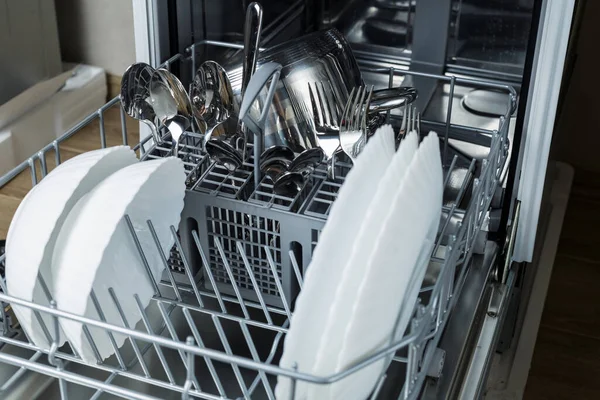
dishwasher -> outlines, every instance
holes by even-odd
[[[306,268],[349,165],[339,162],[339,175],[332,179],[323,167],[316,168],[302,190],[291,196],[276,195],[267,183],[253,184],[253,165],[246,163],[234,171],[210,161],[194,133],[185,134],[179,156],[184,162],[186,177],[185,205],[173,250],[163,257],[168,266],[156,295],[135,328],[84,318],[7,295],[5,279],[0,279],[2,310],[0,329],[0,397],[10,399],[114,399],[273,399],[277,376],[319,384],[336,382],[385,357],[392,357],[389,367],[381,375],[370,399],[483,398],[494,355],[506,351],[512,337],[519,335],[519,299],[526,298],[538,228],[543,219],[543,195],[550,179],[549,152],[562,87],[568,79],[581,2],[570,0],[263,0],[264,19],[260,51],[308,33],[333,28],[342,33],[351,47],[365,83],[378,88],[413,87],[419,92],[415,103],[423,132],[436,131],[443,141],[444,196],[441,228],[414,311],[410,332],[394,344],[335,375],[319,376],[279,367],[283,341]],[[244,49],[243,25],[248,2],[235,0],[133,0],[137,60],[164,67],[179,77],[186,88],[192,81],[197,67],[205,60],[234,61]],[[66,345],[40,349],[23,334],[10,305],[17,304],[51,316],[55,326],[46,327],[52,339],[60,318],[69,318],[128,340],[114,355],[93,365],[85,362]],[[61,144],[89,124],[100,124],[98,147],[106,147],[105,115],[113,108],[120,108],[123,143],[127,145],[126,114],[118,96],[0,179],[1,188],[25,170],[31,171],[32,187],[47,174],[46,155],[53,152],[59,164]],[[142,160],[163,157],[171,150],[152,143],[148,128],[140,123],[140,143],[133,146]],[[402,111],[392,110],[386,117],[395,128],[402,124]]]

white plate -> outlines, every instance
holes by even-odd
[[[328,309],[333,304],[335,289],[339,283],[345,266],[348,262],[352,243],[356,232],[372,199],[378,184],[394,155],[394,135],[390,126],[380,128],[367,144],[346,178],[333,205],[326,224],[321,234],[305,277],[303,288],[297,299],[289,330],[285,338],[282,358],[279,365],[285,368],[292,368],[295,364],[300,372],[311,373],[328,315]],[[278,399],[289,399],[291,391],[291,380],[279,376],[275,394]],[[296,382],[296,399],[305,399],[308,385],[302,382]]]
[[[342,304],[351,304],[350,308],[344,307],[347,317],[342,329],[343,335],[334,339],[343,343],[336,356],[337,362],[331,373],[338,372],[382,349],[403,336],[411,316],[428,263],[440,219],[443,191],[443,177],[438,136],[431,132],[424,140],[413,158],[402,182],[388,206],[379,226],[363,231],[363,240],[372,235],[374,239],[367,258],[354,259],[349,267],[355,279],[360,281],[351,297],[335,299]],[[342,380],[325,387],[324,397],[314,397],[321,399],[361,400],[367,398],[376,385],[379,377],[387,367],[392,358],[380,360]]]
[[[347,249],[350,254],[348,264],[335,291],[334,301],[329,308],[329,313],[313,370],[316,375],[327,376],[334,373],[342,346],[342,340],[351,318],[354,305],[354,301],[364,274],[364,268],[367,263],[372,251],[376,247],[380,229],[382,228],[391,209],[396,193],[400,190],[410,164],[418,147],[418,138],[416,132],[411,132],[401,143],[399,148],[378,185],[372,202],[362,215],[362,222],[359,229],[354,230],[355,244]],[[331,385],[311,385],[308,398],[326,399]]]
[[[11,223],[7,236],[6,251],[6,275],[8,294],[15,297],[43,305],[48,305],[49,301],[37,277],[39,272],[48,287],[52,288],[51,260],[57,236],[68,214],[77,201],[105,178],[121,168],[137,162],[135,154],[128,146],[119,146],[88,152],[77,156],[63,163],[53,170],[28,193],[20,204]],[[44,332],[32,309],[14,305],[13,309],[22,327],[34,344],[48,350],[50,345]],[[53,326],[52,319],[49,315],[41,313],[49,334],[53,335]],[[64,338],[60,337],[59,344],[64,343]]]
[[[152,220],[164,254],[168,255],[174,241],[170,231],[170,226],[178,227],[185,193],[185,173],[182,161],[173,157],[163,159],[143,162],[122,169],[105,180],[91,192],[80,200],[69,215],[58,238],[53,258],[54,290],[58,308],[64,311],[94,319],[101,320],[89,294],[93,290],[107,322],[123,326],[122,320],[109,292],[109,287],[113,289],[129,325],[132,329],[141,318],[134,295],[138,296],[142,307],[146,307],[154,294],[153,287],[123,216],[129,215],[142,247],[154,279],[159,281],[164,265],[147,224],[148,219]],[[82,324],[62,317],[60,323],[73,348],[86,362],[95,363],[96,359],[93,349],[85,336]],[[106,331],[89,326],[89,330],[98,350],[101,361],[115,352]],[[122,346],[126,338],[115,333],[114,338],[118,347]]]

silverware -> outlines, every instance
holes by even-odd
[[[263,152],[263,146],[265,123],[271,109],[270,106],[278,84],[282,66],[276,63],[267,63],[262,66],[256,72],[251,79],[246,90],[240,109],[239,117],[248,129],[254,133],[254,149],[255,187],[258,188],[261,177],[261,156]],[[264,88],[266,87],[269,81],[271,81],[267,95],[263,102],[263,108],[258,118],[252,115],[251,108]],[[281,147],[273,146],[273,152]],[[268,157],[264,159],[268,162]]]
[[[374,91],[369,106],[369,114],[372,114],[391,110],[412,103],[417,97],[417,89],[410,87],[398,87],[396,88],[380,89]]]
[[[420,114],[415,107],[409,106],[405,104],[402,119],[401,126],[399,132],[398,139],[405,138],[406,134],[414,130],[420,136]]]
[[[275,147],[265,150],[261,157],[261,170],[270,178],[273,183],[273,190],[276,194],[290,197],[294,197],[302,188],[304,184],[304,177],[301,172],[291,171],[292,162],[290,162],[294,157],[294,153],[288,148],[280,148]]]
[[[179,139],[186,130],[191,127],[194,118],[191,105],[187,93],[178,78],[167,70],[161,68],[156,70],[152,77],[150,84],[150,96],[152,105],[158,119],[168,130],[171,134],[173,145],[173,154],[177,157]]]
[[[263,14],[261,4],[254,2],[250,3],[246,11],[246,16],[244,30],[244,46],[243,73],[241,85],[241,93],[244,94],[250,80],[256,69],[259,48],[259,44],[262,28],[262,18]]]
[[[373,86],[368,91],[366,87],[360,86],[357,90],[353,90],[346,103],[340,122],[340,142],[342,150],[351,158],[354,163],[358,155],[362,150],[367,140],[367,121],[369,104],[372,96]]]
[[[245,136],[238,134],[236,126],[226,126],[225,122],[237,114],[232,89],[226,73],[222,66],[213,61],[206,61],[198,69],[190,88],[190,98],[195,118],[199,125],[200,130],[204,135],[203,143],[206,151],[213,160],[221,162],[229,169],[234,169],[242,165],[245,146]]]
[[[323,149],[328,160],[332,158],[340,146],[339,135],[339,126],[338,124],[340,112],[338,108],[339,101],[335,99],[329,83],[326,88],[322,81],[317,83],[308,83],[309,95],[311,110],[308,110],[302,101],[300,107],[305,114],[304,117],[308,122],[309,128],[313,130],[321,148]],[[326,96],[328,92],[331,96]]]
[[[131,117],[144,123],[150,128],[155,143],[160,144],[162,141],[158,132],[157,119],[151,100],[150,89],[150,83],[155,72],[155,69],[146,63],[136,63],[129,66],[124,73],[122,79],[120,96],[121,104],[125,112]]]

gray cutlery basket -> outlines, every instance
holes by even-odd
[[[254,189],[252,163],[251,159],[241,168],[232,172],[217,164],[208,165],[193,184],[188,186],[179,231],[182,247],[193,274],[207,289],[213,291],[212,280],[221,294],[236,296],[236,288],[243,299],[259,302],[256,288],[268,306],[283,307],[282,299],[291,306],[300,289],[296,272],[303,276],[310,261],[320,233],[323,228],[331,205],[349,167],[340,164],[341,177],[334,182],[326,179],[324,167],[316,169],[303,188],[294,198],[274,194],[269,179],[264,177],[258,189]],[[279,293],[272,269],[276,270],[283,293]],[[255,289],[247,271],[248,267],[252,269],[256,283]],[[247,265],[237,247],[242,245],[247,261]],[[238,287],[232,287],[230,273]],[[209,267],[212,277],[206,273]],[[295,272],[293,261],[298,267]]]

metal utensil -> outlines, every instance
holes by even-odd
[[[259,44],[262,28],[262,16],[263,18],[262,6],[256,2],[251,2],[246,11],[246,16],[244,30],[244,46],[243,73],[241,85],[241,93],[244,94],[252,76],[256,69],[259,48]]]
[[[417,90],[412,87],[396,87],[398,88],[393,88],[374,90],[368,110],[369,114],[372,114],[387,111],[412,103],[417,97]]]
[[[237,114],[232,89],[226,73],[222,66],[213,61],[206,61],[198,69],[190,88],[190,99],[195,117],[198,122],[200,130],[204,135],[203,143],[206,151],[213,160],[221,162],[231,170],[241,166],[243,159],[243,153],[245,146],[245,136],[238,134],[236,126],[222,126],[226,121]],[[220,127],[225,129],[218,129]]]
[[[194,117],[192,111],[192,107],[186,91],[178,78],[167,70],[161,68],[156,70],[152,77],[150,84],[150,93],[151,103],[158,119],[168,130],[171,134],[173,142],[173,154],[177,157],[179,138],[184,132],[191,127]]]
[[[415,107],[405,105],[400,129],[398,135],[398,139],[405,138],[406,134],[414,130],[420,136],[420,114]]]
[[[327,89],[322,81],[317,83],[308,83],[310,104],[311,104],[311,111],[307,110],[303,102],[299,104],[304,113],[310,129],[314,130],[316,136],[320,146],[324,151],[328,160],[332,158],[340,145],[339,138],[339,125],[338,123],[340,111],[336,105],[341,103],[335,99],[329,83],[327,81]],[[326,93],[331,94],[328,97]]]
[[[305,104],[290,97],[292,104],[297,103],[301,114],[303,114],[303,120],[307,121],[308,128],[314,131],[320,146],[325,152],[328,159],[332,158],[339,146],[339,116],[341,112],[340,106],[346,102],[336,98],[328,81],[314,83],[308,83],[311,111],[307,110]],[[380,113],[394,109],[410,103],[416,99],[417,95],[416,89],[408,87],[374,90],[369,104],[367,124],[370,132],[376,129],[383,121],[380,117]]]
[[[367,124],[368,110],[373,90],[372,86],[368,91],[366,87],[361,86],[357,90],[353,90],[347,101],[340,123],[340,143],[343,150],[354,162],[366,143],[367,137]]]
[[[259,187],[261,176],[261,156],[263,151],[264,129],[266,119],[270,110],[270,106],[278,84],[282,66],[276,63],[267,63],[257,70],[250,81],[247,88],[241,105],[239,118],[254,135],[254,159],[255,187]],[[263,108],[259,117],[256,120],[250,111],[253,104],[270,79],[271,81],[268,92],[263,104]]]
[[[261,156],[261,170],[270,178],[273,183],[273,191],[277,194],[289,197],[294,197],[302,188],[304,184],[304,177],[301,172],[291,171],[292,162],[290,162],[294,157],[294,153],[288,148],[272,148],[266,150]]]
[[[122,78],[120,96],[121,104],[124,110],[129,116],[146,124],[150,129],[155,143],[160,144],[162,140],[158,132],[158,126],[157,117],[151,101],[150,87],[150,83],[155,72],[155,69],[146,63],[136,63],[129,66],[124,73]]]

